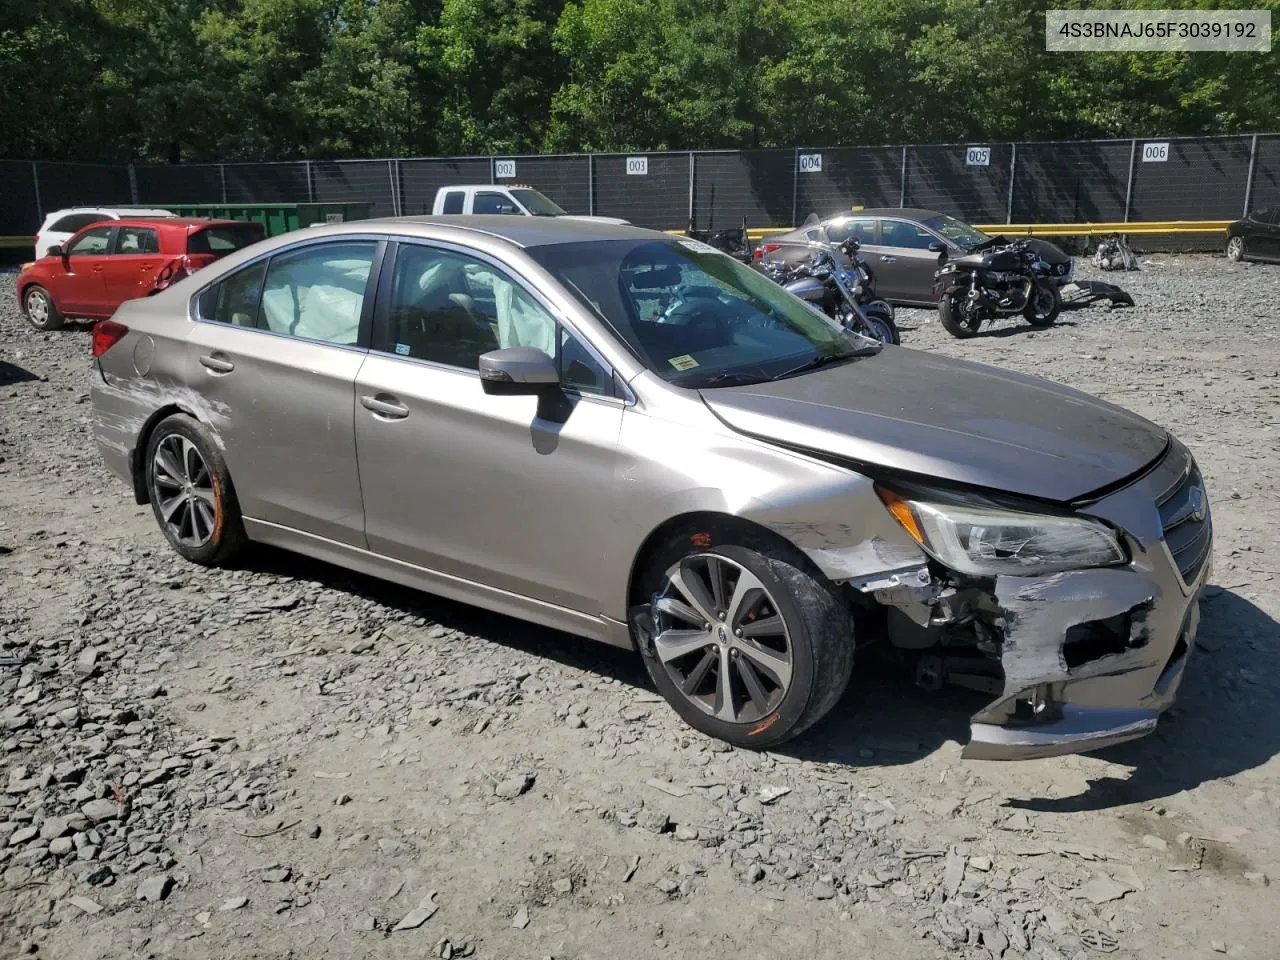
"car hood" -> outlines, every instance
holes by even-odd
[[[857,463],[1059,502],[1074,501],[1140,471],[1162,453],[1168,441],[1167,432],[1138,415],[1068,387],[994,367],[936,356],[910,349],[887,346],[876,355],[812,373],[760,384],[702,390],[703,401],[730,427],[746,434]]]
[[[630,225],[630,221],[624,219],[604,216],[592,215],[571,215],[567,214],[561,216],[560,219],[581,220],[591,222],[605,223],[615,225]]]

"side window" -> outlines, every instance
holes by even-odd
[[[881,220],[881,245],[901,248],[926,250],[936,239],[932,234],[917,225],[905,221],[891,220]]]
[[[464,205],[464,193],[460,191],[451,191],[445,195],[442,213],[447,214],[462,214]]]
[[[89,230],[73,240],[67,250],[67,254],[71,256],[82,255],[105,255],[108,250],[110,235],[113,227],[102,227]]]
[[[343,345],[353,345],[358,341],[359,324],[366,288],[376,249],[373,240],[309,246],[272,257],[267,268],[256,325],[279,334]]]
[[[158,236],[154,229],[135,227],[121,227],[118,232],[115,253],[122,255],[136,255],[159,254]]]
[[[256,327],[263,279],[267,268],[267,261],[261,261],[226,277],[218,283],[202,292],[197,305],[197,312],[201,319],[244,327]]]
[[[559,366],[561,374],[561,381],[564,387],[585,394],[610,396],[614,394],[612,376],[599,363],[579,340],[565,328],[561,328]]]
[[[382,334],[383,349],[394,354],[475,370],[481,354],[501,347],[532,346],[556,357],[557,322],[545,309],[502,271],[465,254],[418,244],[402,243],[397,254],[388,313],[388,327]]]
[[[831,224],[826,228],[829,241],[838,244],[852,237],[856,238],[860,244],[873,244],[875,235],[874,219],[856,219]]]
[[[504,194],[492,192],[479,192],[474,196],[472,214],[510,214],[519,215],[521,211],[514,202]]]
[[[47,229],[51,232],[73,233],[90,224],[107,218],[100,214],[94,213],[77,213],[61,217]]]

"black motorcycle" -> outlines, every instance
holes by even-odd
[[[1025,237],[1013,240],[997,237],[962,256],[944,262],[935,274],[935,294],[939,299],[939,319],[944,328],[955,338],[968,338],[976,335],[984,322],[1000,317],[1020,314],[1033,326],[1043,328],[1054,324],[1062,306],[1055,269]]]
[[[745,216],[740,227],[715,231],[711,230],[696,230],[691,219],[687,235],[691,238],[702,242],[733,257],[741,262],[751,265],[753,258],[753,251],[747,232]]]
[[[809,242],[811,253],[808,260],[793,267],[782,261],[764,261],[760,270],[786,289],[847,328],[882,342],[900,344],[900,335],[896,326],[893,307],[885,301],[874,299],[874,279],[866,265],[857,255],[858,241],[850,236],[837,249],[826,243]],[[842,258],[847,258],[853,267],[846,268]]]

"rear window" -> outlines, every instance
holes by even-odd
[[[110,219],[110,216],[99,213],[77,213],[61,217],[47,228],[50,232],[60,232],[73,233],[92,223]]]
[[[464,200],[464,194],[460,191],[453,191],[446,194],[444,199],[443,210],[443,214],[460,214],[463,212]]]
[[[187,252],[193,254],[211,254],[222,256],[263,239],[265,232],[261,224],[247,223],[241,225],[222,225],[209,227],[189,235]]]

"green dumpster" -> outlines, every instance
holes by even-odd
[[[171,210],[176,216],[250,221],[262,224],[267,236],[273,236],[317,223],[344,222],[369,218],[371,205],[367,202],[359,203],[240,204],[174,204],[160,202],[147,204],[145,208]]]

